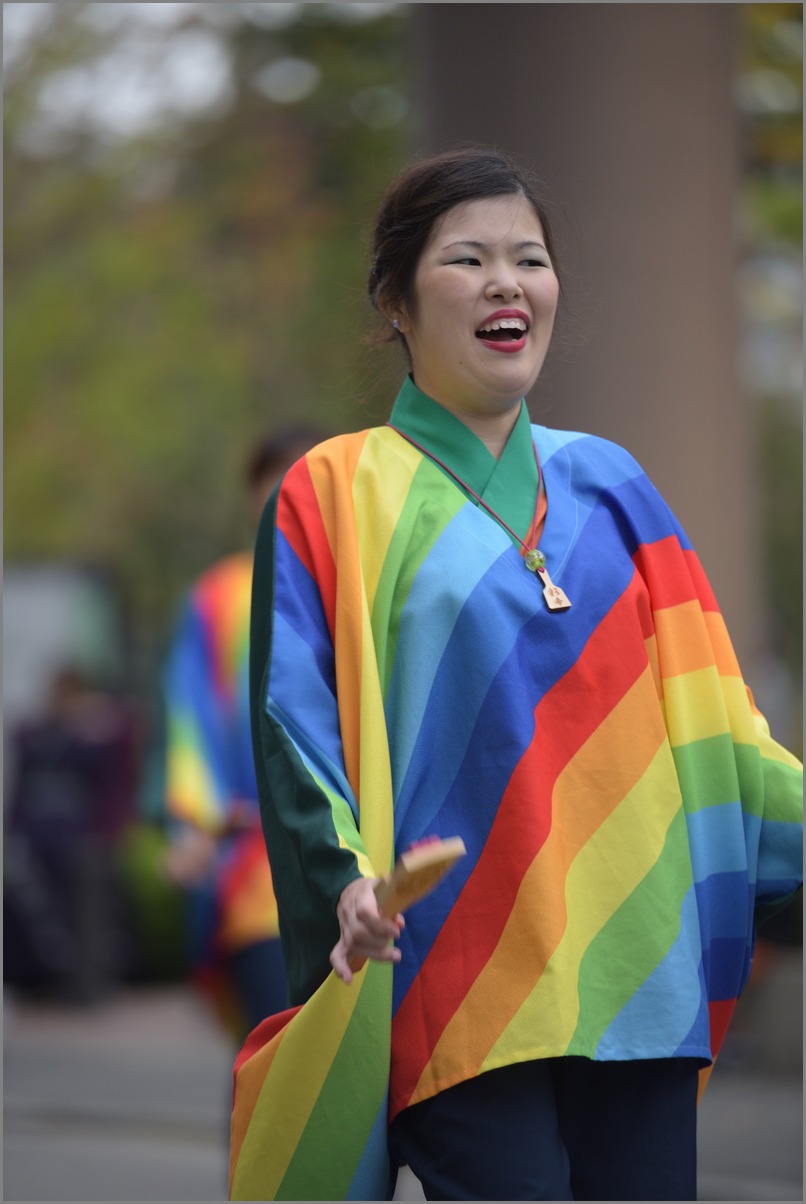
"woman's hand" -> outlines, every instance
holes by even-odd
[[[184,888],[196,886],[205,881],[212,874],[216,856],[217,842],[215,836],[209,832],[187,826],[169,846],[164,856],[163,871],[170,880]]]
[[[404,917],[399,913],[393,918],[384,917],[380,912],[373,888],[378,879],[359,878],[348,884],[341,894],[337,908],[341,937],[331,952],[330,961],[336,974],[348,985],[352,981],[353,968],[358,969],[367,958],[380,961],[399,962],[401,955],[400,950],[390,943],[398,938],[405,925]]]

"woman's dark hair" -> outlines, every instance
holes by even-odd
[[[541,225],[550,259],[558,275],[546,201],[541,197],[537,183],[528,171],[510,155],[494,149],[473,146],[456,148],[414,163],[402,171],[385,192],[375,223],[368,287],[370,300],[376,309],[404,307],[413,312],[415,274],[422,253],[438,220],[457,205],[476,200],[513,195],[520,196],[530,203]]]

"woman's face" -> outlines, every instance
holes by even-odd
[[[530,203],[516,194],[466,202],[448,211],[436,224],[422,254],[415,275],[413,312],[394,313],[408,344],[415,383],[423,392],[449,409],[491,415],[508,410],[533,386],[543,364],[551,337],[560,287],[546,249],[542,227]]]

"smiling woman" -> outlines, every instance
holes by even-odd
[[[696,1195],[696,1101],[749,972],[756,923],[787,901],[801,879],[801,767],[771,736],[746,689],[706,575],[677,519],[627,451],[601,438],[532,424],[522,396],[540,376],[562,295],[548,217],[527,173],[497,150],[454,150],[406,169],[384,198],[376,225],[368,293],[406,354],[408,370],[385,426],[329,439],[292,466],[266,508],[256,550],[251,633],[251,708],[263,827],[276,890],[292,1008],[255,1029],[235,1066],[231,1196],[244,1199],[391,1199],[398,1164],[409,1164],[431,1199],[694,1199]],[[467,853],[426,899],[403,914],[385,915],[373,887],[405,849],[431,836],[461,838]]]

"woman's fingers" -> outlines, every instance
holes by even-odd
[[[404,924],[403,916],[398,913],[394,918],[386,917],[380,912],[374,890],[376,879],[357,879],[345,888],[339,900],[337,911],[341,932],[341,937],[330,953],[330,961],[336,974],[348,985],[352,980],[353,971],[358,969],[367,958],[380,961],[395,962],[400,960],[400,951],[391,943],[399,936]]]

